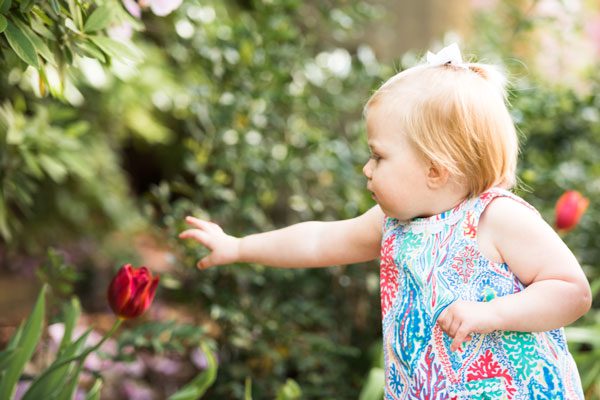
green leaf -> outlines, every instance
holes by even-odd
[[[54,400],[69,400],[73,399],[76,391],[79,380],[80,375],[83,368],[83,364],[81,361],[77,366],[77,367],[70,376],[64,378],[59,382],[64,382],[63,386],[59,383],[55,386],[62,388]]]
[[[0,33],[4,32],[7,26],[7,19],[2,15],[0,15]]]
[[[112,9],[107,6],[100,6],[88,17],[84,25],[84,32],[92,32],[100,30],[106,28],[111,21],[112,13]]]
[[[41,154],[39,157],[39,162],[41,166],[48,175],[56,182],[62,182],[68,172],[66,167],[60,162],[51,157],[46,154]]]
[[[32,30],[41,36],[49,40],[56,41],[56,37],[54,35],[46,26],[42,17],[48,18],[44,13],[40,12],[39,14],[37,13],[31,18],[30,22]]]
[[[105,54],[101,51],[99,47],[92,42],[87,40],[85,41],[77,42],[77,49],[79,50],[86,56],[97,59],[102,63],[106,63],[107,61]]]
[[[64,392],[65,388],[72,389],[67,383],[75,374],[78,377],[81,371],[81,364],[74,369],[72,365],[80,360],[74,360],[59,367],[53,367],[67,359],[81,353],[86,340],[92,329],[90,328],[85,332],[74,342],[68,344],[49,367],[40,375],[34,380],[21,400],[34,400],[46,397],[46,399]]]
[[[78,31],[81,31],[83,27],[83,20],[82,16],[81,9],[77,4],[76,0],[68,0],[68,2],[70,14],[76,26]]]
[[[38,179],[43,177],[43,172],[40,167],[37,161],[37,156],[28,149],[23,146],[20,154],[25,164],[27,173],[33,176]]]
[[[0,13],[6,13],[10,8],[12,4],[12,0],[0,0]]]
[[[359,400],[378,400],[383,397],[384,377],[385,379],[383,368],[373,367],[370,371],[367,379],[360,393]]]
[[[15,349],[20,341],[21,335],[22,335],[25,323],[24,322],[19,325],[19,326],[11,338],[5,350],[10,350]]]
[[[201,344],[201,348],[207,358],[208,365],[206,369],[194,379],[178,391],[169,397],[169,400],[192,400],[200,398],[213,383],[215,381],[217,373],[217,366],[215,358],[211,351],[205,343]]]
[[[21,13],[28,13],[31,9],[33,5],[33,0],[22,0],[20,5],[20,9]]]
[[[37,52],[45,59],[53,65],[57,65],[55,60],[54,55],[49,48],[42,38],[41,38],[35,33],[26,25],[20,21],[16,20],[15,19],[14,23],[33,44]]]
[[[0,234],[5,241],[9,241],[12,237],[8,224],[7,217],[5,200],[0,188]]]
[[[36,347],[42,332],[42,328],[45,312],[45,295],[48,287],[44,285],[41,290],[33,310],[23,328],[18,345],[18,349],[13,359],[2,378],[0,382],[0,399],[8,399],[12,398],[15,386],[27,362],[31,357]]]
[[[142,60],[142,55],[140,51],[130,45],[116,41],[107,37],[97,36],[90,36],[91,41],[99,47],[103,51],[108,55],[120,59],[128,59],[132,61],[138,62]]]
[[[60,14],[60,5],[58,4],[58,0],[50,0],[50,3],[53,11],[58,15]]]
[[[34,45],[18,27],[9,20],[6,30],[4,32],[9,44],[14,51],[23,61],[37,69],[39,69],[39,64],[38,59]]]
[[[65,316],[64,319],[64,334],[60,344],[58,354],[62,354],[71,340],[72,333],[81,312],[81,307],[79,301],[76,297],[72,297],[70,302],[65,306],[63,311]]]
[[[287,379],[285,384],[277,391],[277,395],[276,400],[299,400],[302,396],[302,392],[300,386],[292,379]]]
[[[252,381],[250,377],[246,377],[245,384],[245,389],[244,400],[252,400]]]
[[[82,33],[77,26],[73,19],[69,18],[65,18],[64,23],[65,27],[76,33],[80,34]]]
[[[102,386],[102,381],[101,379],[97,379],[92,387],[87,394],[85,400],[100,400],[100,395],[101,391],[100,390]]]
[[[0,352],[0,371],[3,371],[9,364],[13,358],[17,353],[17,349],[9,349],[11,350],[7,350]]]

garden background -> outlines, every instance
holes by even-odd
[[[373,205],[360,170],[368,157],[362,107],[376,86],[396,72],[420,61],[427,49],[439,50],[444,45],[458,40],[467,58],[503,64],[509,73],[511,110],[522,140],[518,194],[533,204],[552,225],[556,200],[565,190],[577,190],[590,199],[590,206],[577,228],[563,236],[585,270],[595,295],[592,311],[566,330],[589,399],[600,399],[600,214],[596,201],[600,192],[600,6],[592,0],[479,0],[448,2],[249,0],[120,1],[116,0],[0,0],[0,349],[8,348],[20,322],[30,314],[43,283],[49,287],[39,343],[15,378],[17,397],[64,351],[61,339],[71,320],[74,338],[90,326],[89,347],[111,328],[114,318],[106,301],[106,289],[114,273],[122,264],[145,265],[161,278],[155,301],[143,317],[125,322],[117,333],[86,359],[78,373],[65,369],[63,377],[73,382],[75,395],[111,399],[164,399],[191,381],[198,390],[188,398],[233,399],[381,399],[381,333],[378,264],[372,263],[313,270],[270,269],[259,265],[234,265],[198,271],[194,263],[207,253],[196,245],[178,240],[186,214],[217,221],[229,234],[243,235],[313,219],[328,220],[354,217]],[[15,360],[14,353],[0,353],[0,371]]]

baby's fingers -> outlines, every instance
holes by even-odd
[[[471,340],[471,333],[467,331],[463,328],[462,327],[457,330],[457,331],[453,341],[452,341],[450,349],[451,351],[455,351],[459,349],[463,343]]]
[[[446,308],[440,315],[438,318],[437,323],[440,327],[442,331],[449,335],[450,335],[450,329],[452,325],[453,321],[453,317],[452,316],[448,311]]]
[[[214,261],[213,263],[212,255],[208,255],[200,260],[197,264],[197,267],[200,269],[205,269],[213,266],[217,264]]]
[[[205,230],[208,231],[219,230],[223,231],[222,230],[218,225],[212,222],[203,220],[192,216],[187,216],[185,219],[186,222],[191,225],[199,229]]]
[[[189,229],[182,232],[177,236],[182,239],[193,239],[206,247],[210,249],[211,247],[211,239],[209,234],[201,230],[197,229]]]

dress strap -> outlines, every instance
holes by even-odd
[[[489,189],[481,194],[479,196],[473,204],[471,208],[466,214],[464,224],[464,235],[475,239],[479,220],[481,216],[489,204],[495,199],[502,197],[507,197],[525,206],[531,210],[537,215],[540,216],[540,214],[534,207],[517,195],[505,189],[495,187],[490,189]]]

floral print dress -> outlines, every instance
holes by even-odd
[[[530,206],[516,195],[502,189],[493,188],[474,198],[468,199],[449,211],[426,218],[416,218],[405,224],[391,217],[385,218],[381,252],[381,296],[385,369],[385,399],[512,399],[584,399],[576,365],[568,350],[563,329],[535,333],[498,331],[487,334],[472,334],[472,339],[455,352],[450,351],[451,338],[441,330],[436,321],[441,312],[455,300],[486,301],[521,291],[525,288],[505,263],[495,263],[485,258],[479,251],[476,234],[478,221],[486,206],[495,198],[503,196]]]

